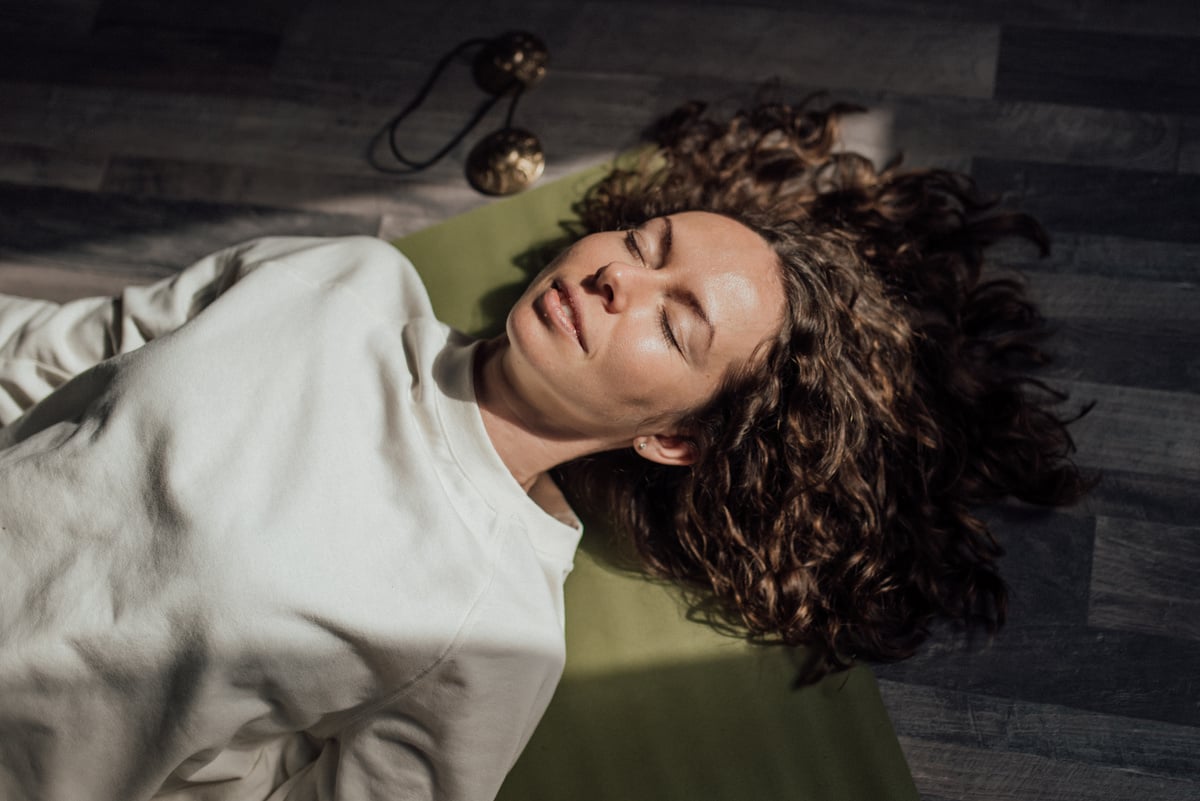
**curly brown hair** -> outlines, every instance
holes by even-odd
[[[1044,231],[1027,215],[995,212],[966,176],[945,170],[902,170],[897,161],[878,171],[866,157],[835,149],[839,118],[855,107],[765,104],[724,119],[711,118],[702,104],[691,103],[658,122],[648,137],[658,147],[633,169],[615,169],[577,208],[588,231],[614,230],[689,209],[725,214],[758,232],[778,254],[786,299],[786,323],[754,361],[729,377],[712,401],[679,422],[697,446],[698,460],[689,468],[663,467],[627,451],[599,455],[565,467],[562,477],[617,523],[650,574],[684,585],[695,612],[754,641],[808,646],[806,680],[846,667],[856,659],[888,661],[909,657],[938,617],[995,629],[1004,622],[1007,592],[994,564],[1002,549],[973,509],[1008,497],[1051,506],[1076,501],[1090,483],[1069,459],[1074,443],[1054,407],[1065,398],[1028,374],[1046,358],[1037,345],[1045,327],[1019,280],[1011,276],[983,277],[983,249],[1001,237],[1023,237],[1046,249]]]

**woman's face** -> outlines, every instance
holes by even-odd
[[[626,447],[635,436],[673,433],[673,422],[710,399],[732,367],[742,365],[781,326],[784,304],[777,256],[757,233],[729,218],[707,212],[688,212],[654,219],[633,230],[592,234],[567,249],[536,278],[509,313],[506,330],[509,346],[501,362],[508,382],[553,436],[592,438],[613,447]]]

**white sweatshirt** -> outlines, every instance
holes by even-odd
[[[0,797],[8,801],[134,801],[138,799],[491,800],[548,702],[564,665],[562,589],[580,532],[568,509],[557,520],[528,498],[492,449],[474,399],[471,344],[436,320],[411,264],[387,243],[361,237],[337,240],[267,238],[212,255],[165,282],[106,298],[59,305],[0,296],[0,436]],[[47,399],[14,421],[14,415],[52,390]]]

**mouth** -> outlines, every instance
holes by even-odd
[[[550,290],[545,295],[545,305],[551,321],[559,330],[575,339],[583,351],[587,352],[575,298],[570,290],[556,279],[551,284]]]

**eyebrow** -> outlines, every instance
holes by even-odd
[[[669,216],[662,217],[665,227],[660,242],[660,264],[666,264],[670,257],[673,238],[672,222]]]

